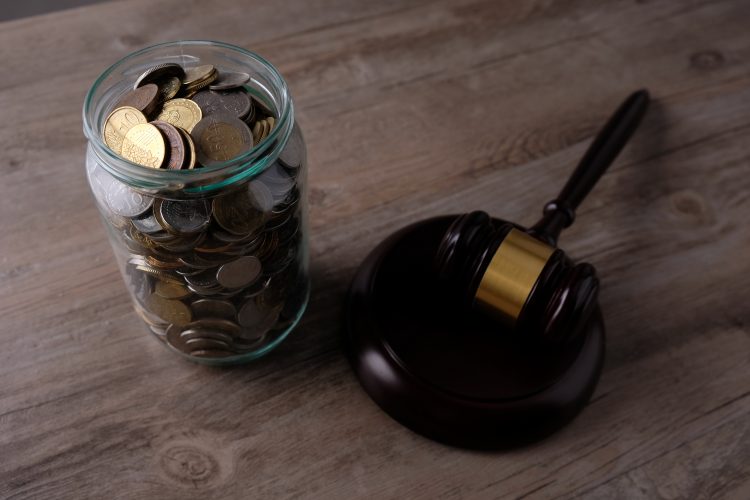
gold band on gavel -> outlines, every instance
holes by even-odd
[[[488,309],[504,318],[511,324],[515,323],[530,293],[540,274],[555,249],[517,229],[513,228],[504,239],[498,248],[483,276],[476,293],[475,298],[483,308]]]

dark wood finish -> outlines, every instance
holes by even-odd
[[[347,302],[345,335],[350,361],[364,388],[376,402],[396,420],[422,434],[445,443],[471,448],[498,449],[527,444],[547,436],[578,414],[592,394],[602,368],[604,352],[604,324],[599,312],[583,326],[584,333],[565,345],[546,348],[513,334],[500,323],[482,315],[465,313],[439,285],[432,262],[437,247],[455,217],[441,217],[418,222],[395,233],[370,253],[354,277]],[[498,226],[510,225],[502,220],[494,220]]]
[[[617,109],[598,133],[557,197],[545,205],[543,218],[531,228],[532,234],[551,245],[556,246],[561,230],[572,225],[575,219],[575,210],[610,166],[625,146],[639,125],[648,107],[649,99],[648,91],[644,89],[632,93]]]
[[[281,2],[126,0],[0,24],[1,83],[0,198],[0,498],[29,499],[353,498],[573,498],[748,498],[750,486],[750,278],[750,140],[750,4],[746,1],[594,1],[416,0]],[[217,39],[254,49],[278,66],[289,82],[309,149],[313,294],[303,325],[270,357],[244,369],[199,368],[174,357],[146,335],[133,312],[84,179],[80,108],[86,90],[102,69],[129,52],[155,42],[190,37]],[[637,134],[577,213],[578,220],[559,241],[572,257],[594,263],[602,279],[601,307],[607,322],[606,365],[590,405],[569,425],[537,445],[502,454],[459,451],[423,438],[393,421],[363,392],[340,347],[344,294],[358,266],[373,248],[396,229],[431,216],[465,212],[468,205],[529,226],[541,200],[552,199],[610,112],[632,88],[650,89],[653,103]]]

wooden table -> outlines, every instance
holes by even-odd
[[[132,0],[104,4],[0,24],[1,83],[0,282],[0,497],[13,499],[366,498],[543,498],[581,496],[592,498],[750,498],[750,4],[746,1],[529,1],[465,0],[430,2],[424,0],[251,2],[221,0],[209,2]],[[131,307],[84,179],[80,110],[85,91],[104,68],[127,53],[156,42],[183,38],[218,39],[253,49],[277,65],[290,84],[309,147],[313,298],[303,324],[276,353],[250,366],[218,370],[186,363],[145,335]],[[553,197],[605,118],[630,91],[646,86],[656,100],[635,138],[583,205],[561,244],[575,256],[595,263],[603,280],[601,301],[608,327],[607,361],[591,404],[569,426],[538,445],[503,453],[481,453],[450,448],[424,439],[391,420],[361,390],[340,349],[342,299],[353,272],[371,248],[394,229],[427,216],[480,209],[527,224],[535,220],[543,203]]]

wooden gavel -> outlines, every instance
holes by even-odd
[[[623,148],[639,124],[648,106],[650,96],[645,89],[629,95],[599,133],[556,199],[545,204],[543,217],[528,230],[509,222],[497,223],[485,212],[477,211],[458,216],[445,232],[435,256],[434,266],[441,284],[464,308],[476,308],[496,318],[511,331],[526,339],[557,345],[576,339],[596,306],[599,284],[595,268],[589,263],[575,263],[556,247],[560,232],[575,221],[575,210]]]

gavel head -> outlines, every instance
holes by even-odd
[[[599,285],[594,267],[586,263],[574,264],[561,250],[538,239],[511,223],[495,221],[484,212],[475,211],[456,218],[444,234],[435,257],[434,265],[441,286],[465,308],[475,308],[494,317],[509,330],[524,340],[552,345],[559,345],[576,339],[595,308]]]

